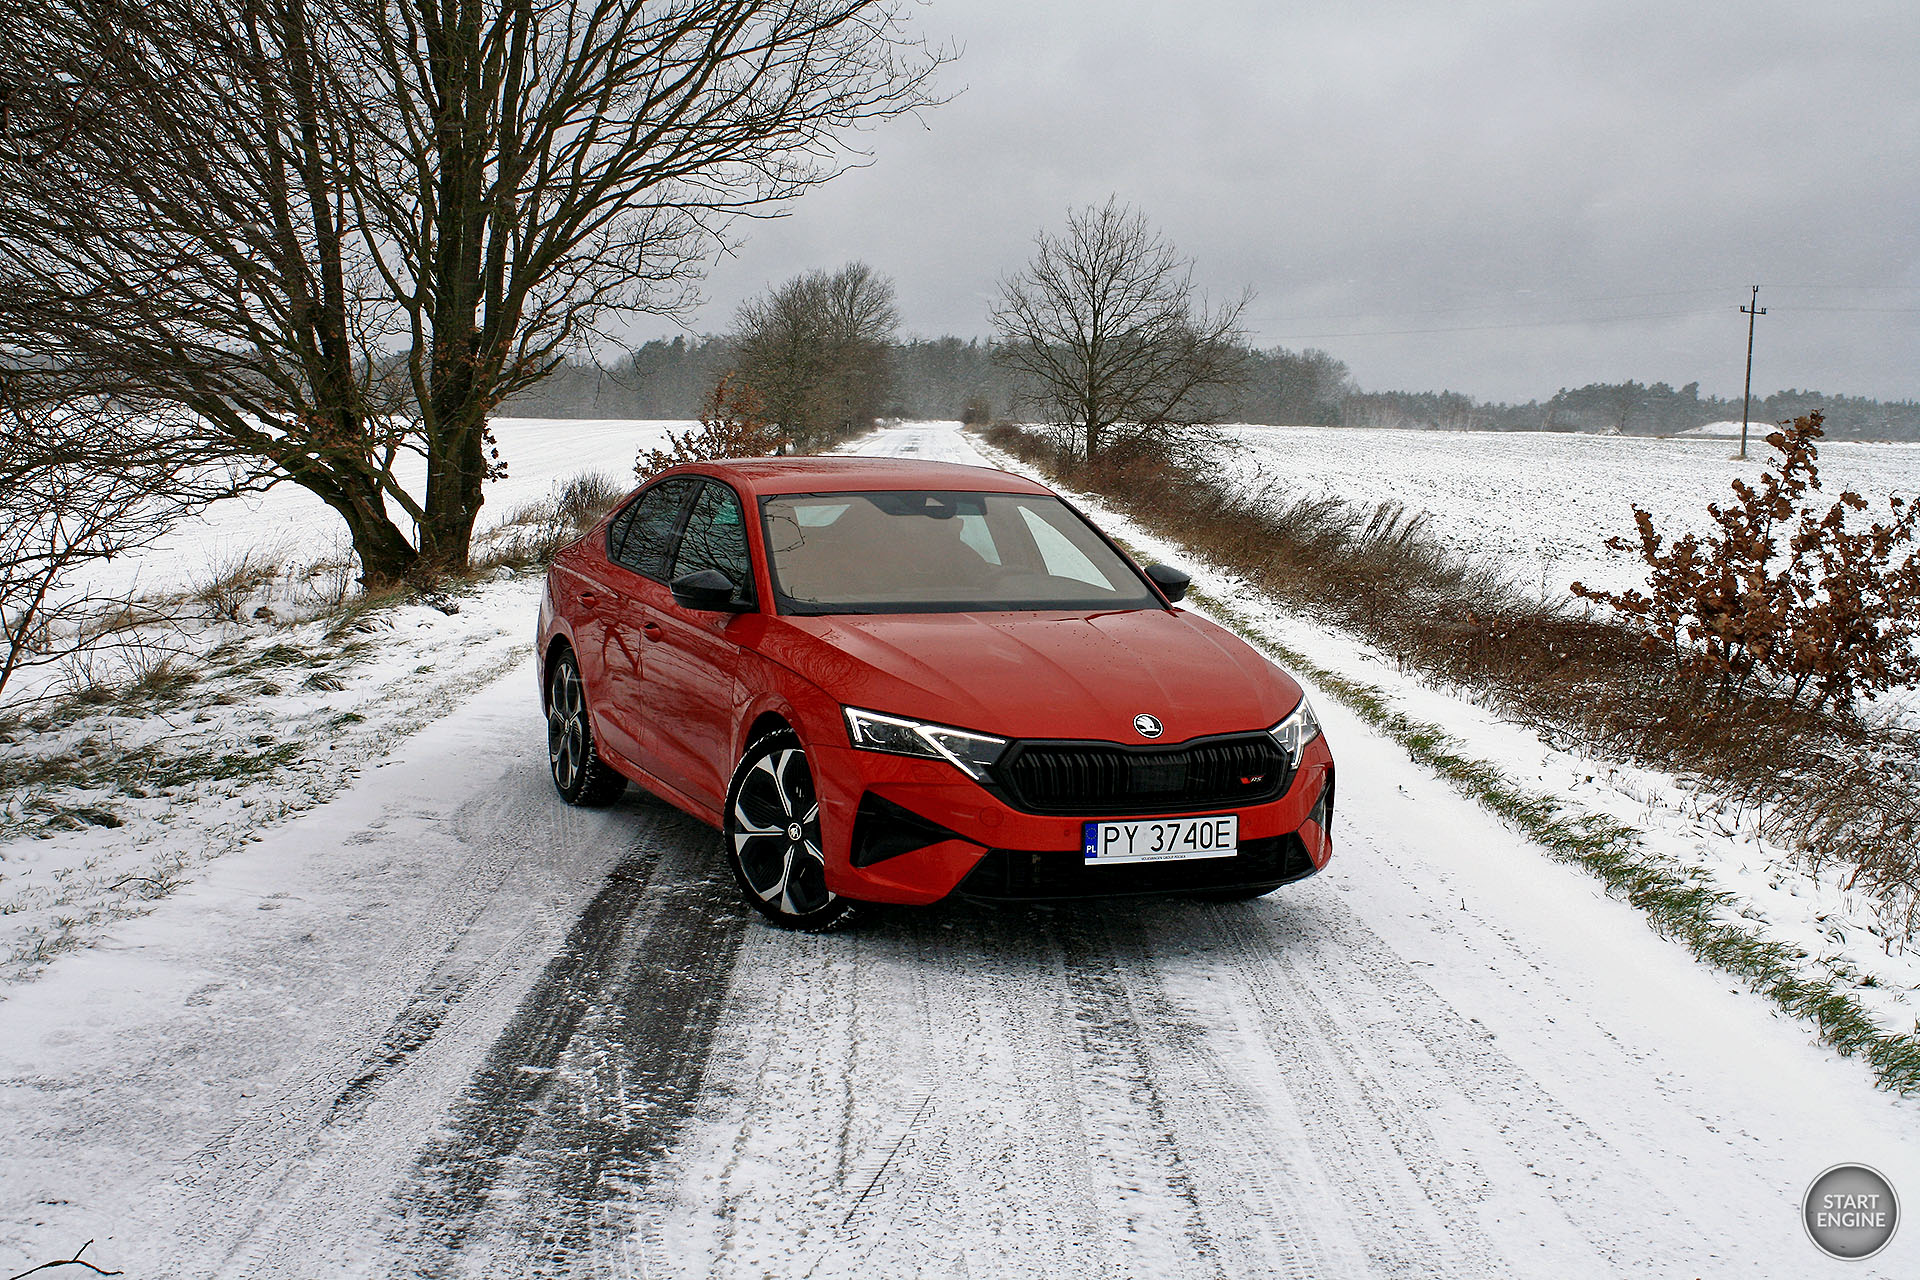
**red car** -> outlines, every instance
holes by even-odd
[[[540,613],[537,645],[554,783],[569,804],[608,804],[632,781],[719,829],[745,900],[778,924],[824,928],[853,901],[924,904],[949,896],[1025,900],[1174,892],[1250,898],[1314,873],[1328,862],[1335,768],[1300,686],[1232,633],[1177,607],[1188,578],[1164,565],[1143,569],[1046,486],[993,469],[896,459],[820,457],[714,462],[660,474],[553,560]]]

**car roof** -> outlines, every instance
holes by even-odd
[[[733,459],[691,464],[683,472],[714,475],[733,482],[738,488],[757,495],[793,493],[917,489],[1049,494],[1051,490],[1032,480],[997,469],[947,462],[902,458],[830,455],[775,458]],[[680,467],[664,474],[683,473]]]

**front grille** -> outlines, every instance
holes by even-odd
[[[1270,736],[1263,733],[1208,739],[1173,747],[1137,748],[1097,742],[1018,742],[995,770],[1003,789],[1018,807],[1037,813],[1104,814],[1134,812],[1169,813],[1260,802],[1281,794],[1291,780],[1292,762]]]
[[[1273,887],[1312,875],[1315,869],[1298,833],[1244,842],[1235,857],[1089,867],[1080,851],[1037,852],[989,850],[954,891],[963,897],[996,901],[1032,901],[1138,895],[1161,895]]]

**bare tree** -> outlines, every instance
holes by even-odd
[[[88,571],[157,540],[181,518],[244,487],[246,476],[216,463],[196,434],[160,407],[118,403],[74,392],[70,384],[44,371],[0,370],[0,691],[22,669],[57,662],[96,641],[85,625],[103,612],[130,603],[128,591],[106,591],[87,581]]]
[[[872,425],[892,395],[891,344],[899,322],[892,282],[858,261],[831,273],[817,270],[796,277],[763,296],[744,303],[737,313],[734,332],[738,379],[755,393],[766,415],[803,445],[815,447]]]
[[[1091,462],[1116,438],[1153,435],[1223,419],[1232,406],[1222,397],[1239,383],[1246,356],[1239,320],[1252,294],[1211,311],[1192,285],[1192,266],[1141,215],[1111,198],[1104,207],[1070,212],[1065,236],[1037,235],[1035,256],[1023,272],[1003,281],[992,317],[999,337],[998,357],[1032,384],[1031,398],[1052,423],[1074,429],[1082,456]]]
[[[909,37],[898,0],[12,0],[0,14],[0,345],[90,377],[101,390],[161,396],[196,413],[211,439],[312,490],[345,518],[369,578],[465,565],[486,479],[497,470],[486,422],[496,404],[604,337],[610,320],[633,313],[679,314],[734,217],[769,216],[849,163],[841,140],[851,129],[929,104],[928,79],[943,57]],[[402,482],[407,458],[418,457],[425,485]]]

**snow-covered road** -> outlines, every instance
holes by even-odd
[[[8,1275],[97,1239],[87,1258],[131,1276],[1526,1276],[1920,1275],[1920,1233],[1909,1226],[1870,1263],[1827,1262],[1799,1227],[1798,1197],[1832,1163],[1865,1161],[1920,1198],[1920,1106],[1873,1090],[1867,1071],[1814,1045],[1806,1029],[1650,933],[1639,915],[1494,822],[1325,697],[1315,698],[1342,770],[1336,860],[1327,873],[1252,904],[1118,902],[1055,908],[878,910],[861,927],[818,938],[749,923],[734,906],[713,834],[635,791],[607,813],[569,811],[551,796],[530,669],[521,669],[420,734],[338,796],[220,863],[108,945],[66,958],[0,1005],[0,1266]],[[908,426],[869,437],[863,451],[978,460],[953,429]]]

